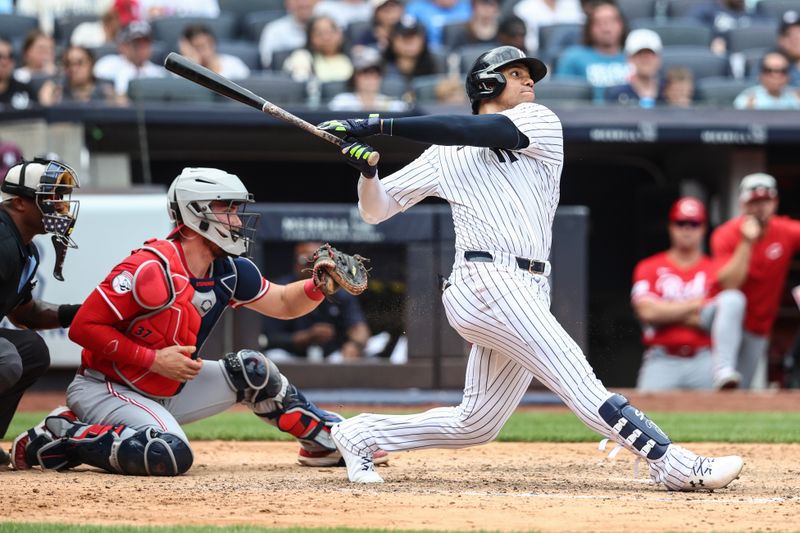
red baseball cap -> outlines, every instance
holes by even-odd
[[[704,204],[696,198],[692,197],[682,197],[675,202],[670,210],[669,217],[670,222],[685,221],[701,222],[702,223],[706,222],[706,210]]]

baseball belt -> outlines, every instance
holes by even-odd
[[[532,274],[547,275],[547,263],[542,261],[519,257],[515,257],[516,262],[520,269],[524,270]],[[465,251],[464,256],[465,260],[473,262],[493,262],[494,258],[491,253],[484,251]]]

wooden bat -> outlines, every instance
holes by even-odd
[[[294,115],[247,89],[175,52],[171,52],[166,58],[164,64],[166,69],[184,78],[207,88],[221,95],[232,99],[259,110],[295,126],[340,147],[347,144],[344,140],[326,131],[321,130],[308,122]],[[373,151],[368,160],[369,165],[377,165],[380,157],[378,151]]]

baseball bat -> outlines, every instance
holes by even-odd
[[[276,105],[247,89],[175,52],[171,52],[166,58],[164,64],[166,69],[190,81],[205,87],[221,95],[232,99],[259,110],[297,127],[340,147],[346,144],[344,140],[328,132],[319,129],[313,125]],[[380,157],[378,151],[373,151],[368,160],[369,165],[377,165]]]

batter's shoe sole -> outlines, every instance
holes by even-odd
[[[338,423],[331,430],[331,434],[332,438],[343,458],[346,466],[349,480],[354,483],[383,483],[383,479],[375,470],[373,460],[371,456],[358,455],[351,452],[344,446],[341,440],[341,432]]]

